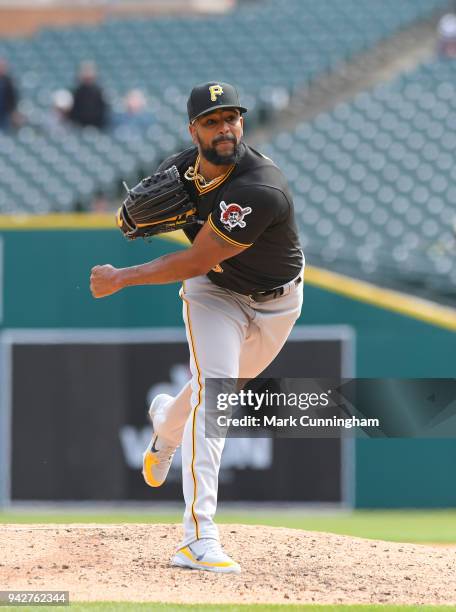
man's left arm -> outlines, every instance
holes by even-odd
[[[100,298],[113,294],[124,288],[131,286],[153,284],[164,284],[182,281],[194,277],[206,274],[216,265],[242,252],[247,247],[234,245],[229,243],[215,233],[207,222],[198,234],[190,248],[165,255],[145,264],[124,268],[116,268],[110,265],[99,265],[92,268],[90,279],[90,287],[93,297]]]

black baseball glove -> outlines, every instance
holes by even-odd
[[[143,179],[134,187],[130,189],[125,185],[128,195],[119,209],[116,218],[117,224],[127,239],[134,239],[177,230],[198,222],[196,206],[191,201],[180,179],[179,173],[175,165],[168,169]]]

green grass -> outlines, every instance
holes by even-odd
[[[69,610],[73,612],[134,612],[138,610],[149,610],[153,612],[279,612],[291,612],[295,611],[310,612],[370,612],[374,611],[383,612],[401,612],[430,611],[456,611],[456,606],[429,606],[423,607],[415,606],[375,605],[309,605],[276,604],[224,605],[220,604],[214,605],[162,604],[158,603],[133,603],[105,602],[92,602],[90,603],[75,603],[67,607],[60,606],[50,607],[38,607],[42,611]],[[1,610],[9,610],[13,612],[22,608],[7,606]]]
[[[147,603],[95,602],[88,603],[74,603],[69,606],[39,606],[38,610],[42,611],[69,610],[73,612],[133,612],[140,610],[155,612],[223,612],[292,612],[296,611],[307,612],[393,612],[438,611],[456,611],[456,606],[421,606],[371,605],[323,605],[263,604],[237,605],[224,604],[210,605],[212,604],[203,605]],[[23,609],[23,606],[2,606],[2,610],[7,610],[12,612]]]
[[[416,510],[402,511],[357,511],[350,513],[319,514],[294,511],[257,511],[229,513],[219,512],[217,518],[219,523],[258,524],[328,532],[359,537],[392,541],[426,543],[456,543],[456,511],[422,511]],[[0,512],[0,523],[174,523],[181,523],[181,513],[160,514],[140,512],[131,513],[119,512],[104,513],[22,512]]]
[[[279,612],[282,610],[290,611],[317,612],[364,612],[369,611],[406,612],[423,611],[423,607],[413,606],[398,606],[364,605],[347,606],[343,605],[338,606],[318,605],[284,605],[280,604],[274,605],[255,604],[247,605],[193,605],[161,604],[141,604],[135,603],[127,604],[106,602],[108,603],[78,604],[71,605],[71,612],[81,612],[85,611],[94,612],[111,610],[118,611],[151,610],[161,612]],[[436,607],[427,606],[425,610],[456,610],[456,607],[434,606]]]

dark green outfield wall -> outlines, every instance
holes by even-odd
[[[0,232],[3,241],[4,261],[4,300],[3,327],[29,328],[44,327],[140,327],[181,325],[181,303],[177,294],[179,285],[131,288],[106,299],[94,300],[89,293],[88,282],[91,267],[96,264],[110,263],[120,267],[140,263],[182,247],[176,243],[156,238],[150,243],[128,243],[114,230],[24,230]],[[432,325],[323,290],[306,283],[303,314],[300,323],[308,325],[335,324],[349,324],[356,330],[356,374],[361,377],[455,377],[456,334]],[[456,461],[456,440],[363,440],[357,442],[356,465],[356,505],[360,507],[443,506],[456,506],[456,487],[452,484]]]
[[[170,326],[179,324],[181,304],[177,294],[178,284],[159,287],[135,287],[102,300],[93,299],[89,290],[90,269],[95,265],[109,263],[119,268],[144,262],[181,247],[168,241],[157,239],[150,243],[140,241],[136,243],[124,241],[118,232],[106,230],[55,231],[40,230],[36,231],[9,231],[3,233],[4,249],[4,327],[123,327]]]
[[[357,345],[356,374],[360,377],[394,377],[398,378],[453,377],[456,372],[456,334],[449,331],[394,312],[341,296],[329,291],[306,285],[305,290],[305,307],[303,311],[302,322],[312,324],[350,324],[356,329]]]
[[[453,378],[456,373],[456,333],[383,309],[378,308],[307,285],[305,307],[302,319],[304,323],[343,323],[352,325],[356,331],[356,372],[358,377],[427,378]],[[356,468],[355,505],[362,508],[439,507],[456,506],[456,488],[453,483],[456,464],[456,440],[426,440],[373,439],[356,441]]]

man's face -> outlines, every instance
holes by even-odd
[[[189,127],[190,132],[193,141],[198,147],[200,155],[214,165],[229,165],[237,162],[239,158],[239,146],[243,133],[243,119],[238,109],[221,109],[197,118]]]

